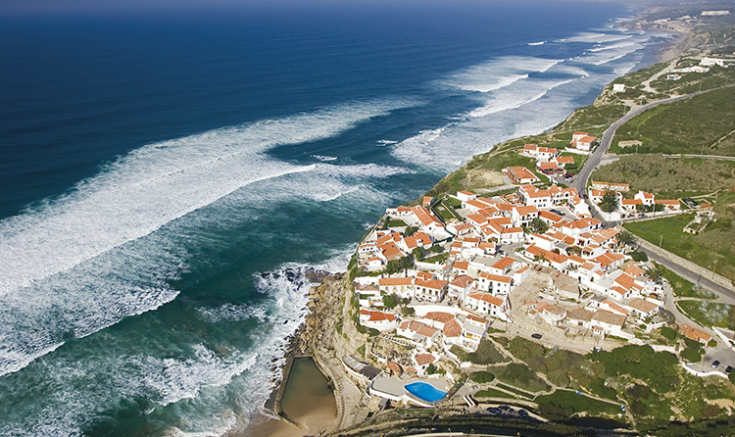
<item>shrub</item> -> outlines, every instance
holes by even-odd
[[[641,251],[635,251],[630,254],[633,260],[637,262],[644,262],[648,261],[648,257],[646,253]]]
[[[396,296],[392,294],[389,294],[382,297],[384,307],[388,309],[392,309],[396,307],[398,303],[397,300]]]
[[[628,375],[642,380],[659,393],[664,393],[672,390],[678,381],[678,360],[676,356],[668,352],[656,352],[649,346],[627,345],[608,351],[602,351],[592,352],[588,357],[603,364],[605,372],[608,376]]]
[[[486,371],[478,371],[472,373],[469,378],[473,381],[477,383],[487,383],[492,382],[495,378],[494,374]]]
[[[477,350],[471,353],[467,353],[462,349],[455,345],[449,350],[462,361],[467,362],[471,362],[475,364],[493,364],[506,361],[506,359],[489,340],[482,340],[479,345]]]

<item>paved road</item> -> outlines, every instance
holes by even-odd
[[[592,172],[599,165],[602,158],[609,148],[617,128],[623,125],[631,119],[652,108],[662,104],[670,103],[702,94],[702,91],[661,100],[644,105],[631,110],[622,117],[614,122],[604,132],[600,144],[589,157],[583,168],[575,177],[571,182],[571,186],[577,189],[578,193],[584,193],[587,182]]]
[[[711,155],[689,154],[665,154],[664,157],[669,158],[675,159],[680,158],[692,158],[707,159],[718,160],[735,161],[735,156]]]
[[[600,163],[609,148],[617,128],[644,112],[659,105],[670,103],[700,95],[715,90],[706,90],[680,96],[664,99],[638,107],[628,112],[624,116],[612,123],[608,129],[604,131],[600,144],[589,157],[580,173],[572,180],[570,185],[580,193],[585,193],[585,188],[590,175]],[[735,292],[703,277],[670,259],[643,249],[651,259],[663,265],[688,280],[700,286],[716,293],[735,298]],[[608,227],[617,226],[618,222],[605,221],[597,212],[595,207],[590,204],[590,210],[595,217],[603,221],[604,225]]]
[[[731,290],[700,275],[682,266],[668,258],[661,256],[642,247],[639,248],[647,254],[649,258],[658,263],[673,271],[679,275],[700,287],[725,296],[731,299],[735,299],[735,291]]]

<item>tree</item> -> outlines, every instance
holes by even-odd
[[[630,254],[633,260],[637,262],[643,262],[648,261],[648,257],[645,252],[639,251],[635,251]]]
[[[617,239],[619,243],[620,244],[624,245],[628,245],[632,244],[635,240],[633,236],[629,231],[625,230],[624,230],[618,234]]]
[[[665,269],[666,268],[661,265],[656,263],[654,263],[654,267],[648,270],[647,273],[650,278],[655,282],[660,282],[660,280],[664,277]]]
[[[414,316],[415,314],[415,310],[413,307],[407,306],[402,306],[401,309],[402,315],[407,317]]]
[[[414,266],[414,259],[412,255],[408,255],[404,257],[402,257],[399,261],[399,265],[400,269],[405,270]]]
[[[531,232],[533,233],[537,233],[541,234],[545,233],[548,229],[548,225],[542,220],[538,217],[535,217],[531,222],[528,227]]]
[[[388,309],[392,309],[396,307],[398,303],[396,298],[394,294],[390,294],[383,296],[382,300],[384,307]]]
[[[599,205],[601,209],[605,212],[610,213],[618,209],[618,199],[615,192],[611,191],[606,191]]]

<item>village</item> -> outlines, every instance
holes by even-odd
[[[628,183],[591,181],[586,194],[554,182],[553,176],[563,172],[564,166],[572,161],[553,148],[528,144],[516,153],[536,159],[536,171],[520,166],[503,168],[503,174],[515,188],[501,193],[460,191],[436,198],[426,197],[416,204],[387,209],[376,226],[362,240],[353,259],[353,319],[359,330],[370,335],[357,355],[343,357],[342,364],[371,397],[406,405],[429,407],[441,401],[471,364],[462,358],[477,351],[488,332],[505,332],[535,341],[548,348],[558,348],[583,354],[626,344],[646,345],[646,335],[673,322],[661,312],[671,290],[659,275],[651,274],[652,264],[633,260],[631,248],[620,227],[605,227],[592,213],[584,195],[607,221],[681,211],[681,200],[657,199],[649,192],[630,193]],[[567,150],[584,155],[596,147],[596,138],[576,131]],[[693,324],[677,324],[679,335],[706,346],[712,336]],[[468,391],[465,401],[474,404]]]

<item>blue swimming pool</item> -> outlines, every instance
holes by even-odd
[[[407,391],[413,395],[425,401],[430,402],[435,402],[442,399],[446,394],[446,392],[437,389],[430,384],[422,382],[416,382],[403,386]]]

